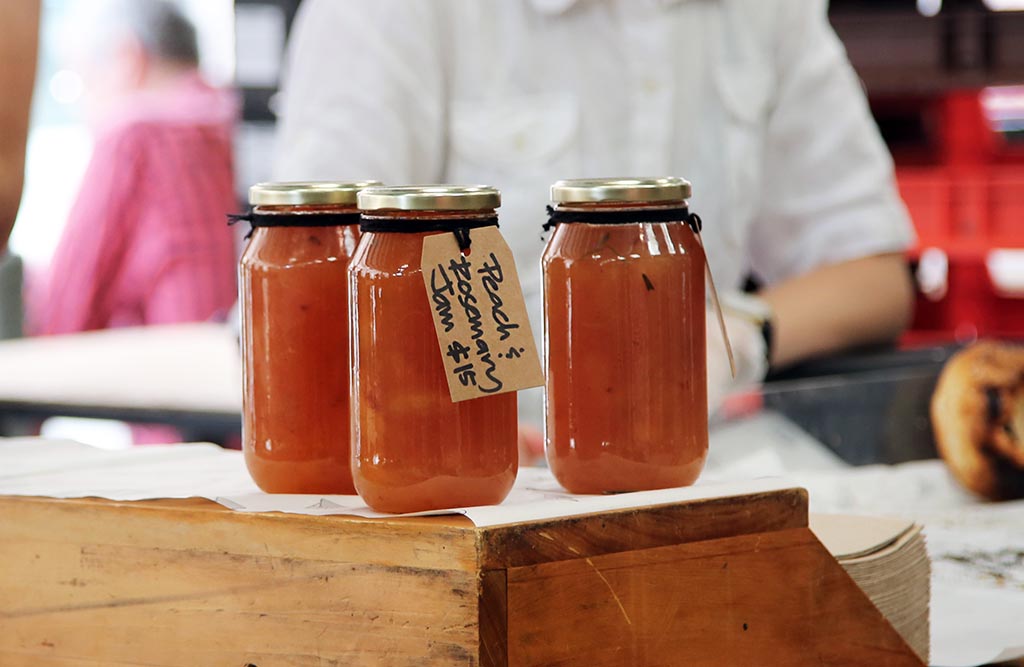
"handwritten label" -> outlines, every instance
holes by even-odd
[[[462,253],[453,234],[432,235],[424,239],[421,267],[452,400],[456,402],[543,385],[543,374],[527,315],[525,303],[511,250],[495,226],[470,230],[471,246],[468,254]]]

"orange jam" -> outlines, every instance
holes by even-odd
[[[254,229],[240,263],[240,297],[243,361],[243,451],[248,470],[260,488],[270,493],[347,494],[355,493],[350,469],[349,426],[348,302],[347,269],[359,237],[355,193],[366,183],[322,184],[266,184],[252,188]],[[263,205],[267,202],[293,201],[302,203]]]
[[[683,220],[690,185],[680,179],[620,180],[610,181],[564,181],[552,187],[556,221],[560,212],[582,214],[581,221],[558,223],[543,255],[545,359],[546,367],[546,451],[549,464],[558,481],[572,493],[602,493],[664,488],[693,484],[704,466],[708,447],[705,330],[705,255],[694,231]],[[678,211],[679,221],[630,222],[630,218],[666,217],[651,211]],[[588,195],[588,183],[606,184]]]
[[[406,512],[501,503],[511,489],[517,473],[517,400],[514,392],[453,403],[433,323],[431,307],[420,266],[424,237],[449,231],[412,231],[440,220],[477,220],[493,217],[500,202],[496,189],[436,187],[428,188],[370,188],[359,195],[365,221],[373,220],[376,231],[364,233],[349,270],[352,353],[352,425],[353,477],[360,496],[373,509],[385,512]]]

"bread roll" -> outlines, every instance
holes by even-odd
[[[932,399],[931,416],[938,450],[957,480],[973,492],[991,500],[1024,499],[1024,373],[1024,346],[982,341],[971,346],[951,358],[944,368]]]

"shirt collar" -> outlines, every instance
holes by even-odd
[[[564,13],[574,5],[585,0],[530,0],[531,3],[538,12],[551,15],[556,15]],[[656,0],[658,4],[668,8],[689,1],[687,0]]]

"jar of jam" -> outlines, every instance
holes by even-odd
[[[352,367],[352,424],[353,476],[358,493],[371,508],[385,512],[409,512],[500,503],[512,488],[517,472],[517,399],[514,391],[453,403],[420,264],[426,235],[447,233],[472,234],[472,229],[497,224],[495,209],[500,206],[500,192],[490,187],[427,186],[370,188],[359,193],[359,205],[363,212],[363,236],[349,269]]]
[[[699,219],[688,212],[689,182],[676,178],[608,179],[558,181],[551,187],[553,233],[542,256],[546,382],[546,455],[554,476],[572,493],[600,493],[655,489],[693,484],[703,468],[708,446],[705,310],[705,255],[697,234]]]
[[[375,182],[327,183],[263,183],[250,188],[251,213],[245,217],[254,227],[240,263],[240,299],[243,363],[243,450],[248,470],[260,488],[271,493],[354,494],[350,468],[349,435],[348,295],[347,269],[359,237],[359,215],[356,206],[356,192]]]

